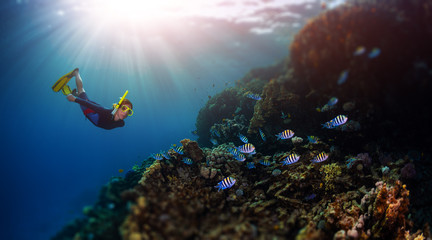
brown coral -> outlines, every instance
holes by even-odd
[[[375,201],[373,205],[373,217],[376,222],[373,226],[372,229],[375,238],[391,238],[393,239],[398,238],[402,238],[406,229],[407,225],[406,221],[405,216],[408,211],[409,202],[408,195],[409,197],[409,192],[406,188],[400,181],[396,181],[394,186],[388,187],[385,182],[382,187],[378,193]]]
[[[264,126],[264,124],[271,121],[275,122],[280,121],[280,112],[284,109],[296,109],[299,103],[300,97],[292,92],[288,90],[286,85],[281,83],[274,79],[273,79],[267,84],[266,84],[263,90],[262,99],[256,103],[254,109],[254,113],[249,125],[248,134],[251,134],[257,132],[257,129]]]
[[[211,179],[215,177],[217,173],[217,169],[209,167],[202,166],[200,170],[201,176],[202,176],[207,179]]]
[[[187,153],[191,158],[193,161],[197,162],[201,161],[204,157],[204,155],[203,150],[199,147],[197,142],[196,141],[192,141],[188,139],[184,139],[180,141],[182,143],[183,147]]]

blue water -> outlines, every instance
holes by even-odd
[[[288,37],[286,33],[256,34],[236,28],[226,22],[208,19],[211,29],[173,29],[168,33],[150,36],[145,33],[130,33],[121,29],[114,35],[106,29],[97,34],[86,27],[92,23],[82,22],[80,14],[74,13],[61,17],[55,14],[56,6],[51,8],[48,1],[22,1],[2,2],[0,10],[1,37],[0,41],[1,93],[1,171],[1,239],[48,239],[70,221],[80,216],[84,206],[93,204],[97,198],[99,189],[114,176],[122,176],[118,169],[128,170],[145,159],[152,153],[167,149],[170,145],[184,138],[194,138],[190,132],[195,129],[195,121],[199,110],[211,96],[234,84],[236,80],[244,76],[251,68],[268,66],[288,56]],[[128,89],[128,97],[134,104],[134,115],[126,120],[126,126],[109,131],[95,127],[82,114],[78,104],[69,102],[61,93],[54,93],[50,87],[59,77],[79,66],[86,91],[90,99],[109,108]],[[73,79],[69,85],[74,88],[75,84]]]

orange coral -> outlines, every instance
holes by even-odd
[[[376,222],[372,228],[372,231],[374,235],[374,238],[398,238],[403,236],[406,225],[406,221],[405,216],[408,211],[409,202],[408,195],[409,197],[409,192],[403,184],[398,180],[393,187],[388,187],[385,183],[378,193],[375,201],[373,205],[373,217],[375,222]]]

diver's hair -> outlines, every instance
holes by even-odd
[[[125,98],[124,98],[121,104],[121,105],[128,104],[132,107],[130,108],[133,109],[133,105],[132,105],[131,101]]]

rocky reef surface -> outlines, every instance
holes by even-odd
[[[73,221],[52,239],[331,239],[430,239],[429,223],[432,218],[432,197],[426,192],[431,186],[431,101],[427,99],[432,89],[432,50],[429,46],[432,41],[432,1],[404,1],[351,1],[338,8],[326,11],[310,21],[298,34],[290,47],[290,56],[274,66],[252,70],[232,88],[226,89],[209,100],[199,113],[196,124],[198,141],[183,139],[179,145],[183,148],[170,149],[164,157],[149,158],[140,166],[136,166],[123,178],[113,178],[101,191],[99,200],[95,205],[84,209],[85,218]],[[233,149],[239,149],[245,142],[252,143],[256,154],[245,154],[245,160],[239,160]],[[292,130],[295,136],[280,140],[275,136],[287,129]],[[293,152],[300,157],[297,163],[283,164]],[[347,123],[337,124],[332,119],[339,115],[347,116]],[[226,181],[222,189],[214,188],[229,177],[236,181]],[[325,153],[327,159],[316,161],[320,153]]]

